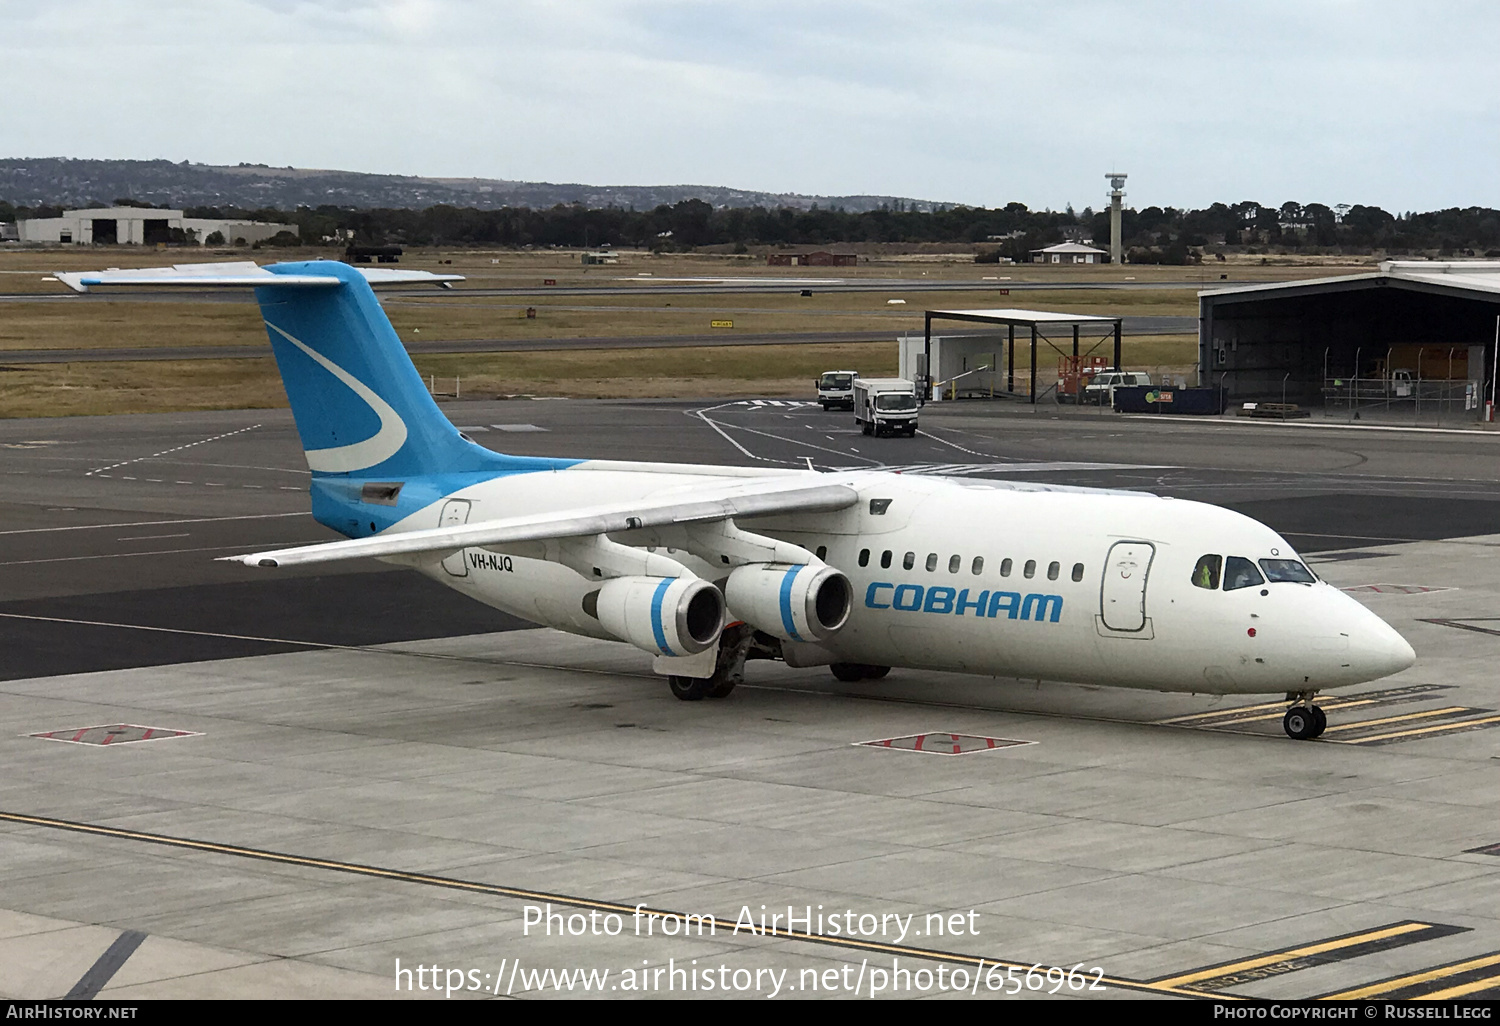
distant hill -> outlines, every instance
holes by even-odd
[[[33,159],[0,159],[0,199],[18,206],[57,204],[77,207],[129,198],[162,206],[230,206],[252,209],[267,207],[284,210],[328,204],[343,207],[420,209],[439,204],[488,209],[508,207],[548,208],[558,204],[578,203],[590,208],[620,207],[644,210],[695,198],[719,208],[738,207],[840,208],[855,213],[887,207],[927,212],[944,204],[891,196],[814,196],[695,185],[645,186],[608,186],[544,183],[472,178],[463,179],[431,178],[258,165],[218,166],[186,162],[37,158]]]

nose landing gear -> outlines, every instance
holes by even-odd
[[[1288,693],[1288,700],[1296,703],[1286,713],[1283,720],[1283,729],[1289,737],[1296,740],[1309,740],[1319,738],[1327,727],[1326,713],[1312,702],[1316,692]]]

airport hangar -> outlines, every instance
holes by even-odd
[[[1500,262],[1383,261],[1377,271],[1345,276],[1200,291],[1199,383],[1227,388],[1230,401],[1281,401],[1316,406],[1340,397],[1352,378],[1366,391],[1399,368],[1444,384],[1442,388],[1424,392],[1483,417],[1485,401],[1493,399],[1496,341],[1500,326]]]

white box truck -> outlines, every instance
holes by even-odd
[[[869,379],[855,378],[852,389],[856,421],[865,435],[880,435],[894,433],[915,436],[918,424],[918,405],[915,382],[898,378]]]
[[[814,382],[817,392],[818,400],[826,411],[836,407],[854,410],[853,383],[858,376],[858,372],[854,370],[835,370],[825,372]]]

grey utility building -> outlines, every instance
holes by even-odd
[[[1480,417],[1492,395],[1496,337],[1500,324],[1500,262],[1385,261],[1372,273],[1200,291],[1199,366],[1201,384],[1226,387],[1231,401],[1284,401],[1306,405],[1414,407],[1425,401],[1454,412]]]

